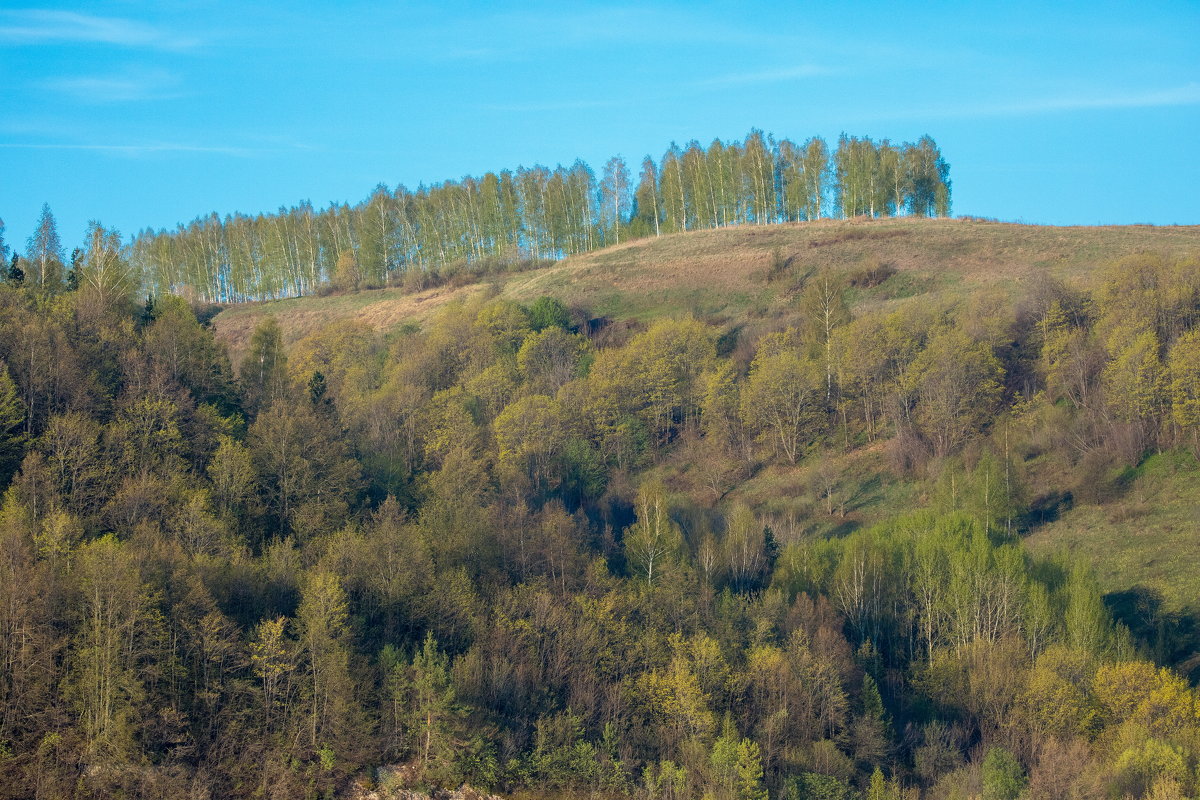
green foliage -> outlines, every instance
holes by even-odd
[[[1115,767],[1118,777],[1118,786],[1132,795],[1142,795],[1161,781],[1169,781],[1177,786],[1187,782],[1189,778],[1186,759],[1181,749],[1167,742],[1152,738],[1146,738],[1139,744],[1127,749],[1119,755]]]
[[[286,395],[288,387],[287,368],[287,357],[283,348],[282,333],[274,317],[267,317],[256,328],[251,339],[249,349],[241,364],[240,375],[244,390],[247,407],[253,412],[267,408]]]
[[[993,416],[1000,394],[1003,369],[989,347],[981,342],[974,342],[961,330],[947,329],[933,334],[924,348],[912,364],[910,381],[918,400],[915,418],[921,431],[930,442],[935,455],[944,456],[958,448],[969,435],[978,430]]]
[[[983,800],[1016,800],[1026,786],[1026,776],[1024,770],[1010,751],[1000,747],[993,747],[988,749],[982,764],[981,778],[983,786]]]
[[[49,297],[33,288],[0,287],[0,432],[22,440],[0,518],[0,796],[297,796],[337,792],[378,763],[381,788],[438,790],[466,783],[506,795],[696,798],[955,796],[1179,796],[1196,790],[1197,694],[1186,678],[1161,665],[1194,651],[1182,623],[1161,614],[1152,597],[1104,597],[1107,577],[1077,557],[1036,558],[1017,535],[1043,515],[1090,513],[1124,535],[1158,503],[1187,508],[1196,469],[1186,444],[1191,283],[1169,260],[1145,259],[1090,304],[1052,287],[1020,317],[1006,317],[978,297],[959,310],[901,305],[846,321],[839,278],[810,290],[795,330],[767,319],[719,356],[715,340],[729,327],[686,316],[586,338],[492,294],[450,305],[425,328],[386,337],[364,323],[341,323],[307,333],[288,349],[282,327],[266,322],[254,336],[238,385],[213,334],[180,299],[157,296],[151,308],[96,302],[96,286]],[[780,214],[770,140],[757,134],[742,150],[688,143],[666,165],[641,224],[685,228]],[[511,177],[512,203],[539,196],[537,247],[552,253],[631,229],[585,230],[562,224],[569,179],[587,183],[583,172],[539,170]],[[1164,449],[1125,472],[1111,506],[1053,504],[1093,452],[1115,465],[1130,440]],[[1139,419],[1118,417],[1117,375],[1138,377],[1153,355],[1167,381]],[[902,148],[882,142],[874,150],[892,183],[874,199],[888,209],[913,190]],[[402,259],[377,233],[357,246],[366,283]],[[1127,294],[1155,313],[1154,324],[1108,348]],[[384,231],[392,196],[377,191],[370,214]],[[797,219],[829,197],[789,194]],[[786,180],[809,181],[799,150]],[[489,184],[502,218],[506,181]],[[728,197],[733,178],[747,183],[742,199]],[[1124,354],[1141,337],[1143,361]]]
[[[886,781],[881,769],[876,767],[871,776],[863,800],[901,800],[901,790],[897,780]]]
[[[360,480],[360,465],[351,457],[343,440],[339,438],[328,420],[318,417],[308,403],[293,406],[278,402],[259,415],[249,430],[248,440],[258,478],[259,496],[281,530],[308,535],[318,529],[327,529],[343,520]],[[237,469],[240,465],[230,464],[228,468]]]
[[[363,274],[356,255],[353,250],[345,250],[337,257],[331,282],[333,286],[344,291],[353,291],[359,288],[363,280]]]
[[[28,241],[22,262],[28,265],[26,280],[41,293],[55,293],[61,288],[64,277],[63,251],[53,214],[48,204],[43,204],[36,229]]]
[[[80,619],[68,681],[68,694],[74,700],[88,756],[116,764],[126,763],[134,757],[137,707],[144,701],[147,688],[141,677],[142,662],[147,656],[148,627],[153,624],[138,569],[130,549],[110,534],[81,547],[77,555],[74,577],[81,595]]]
[[[758,744],[748,739],[744,739],[738,744],[736,760],[737,783],[735,796],[737,800],[767,800],[768,794],[763,784],[763,770],[761,761],[760,750]]]
[[[27,437],[25,427],[26,409],[4,363],[0,360],[0,487],[6,486],[22,457]]]
[[[760,440],[774,449],[793,464],[802,456],[803,448],[813,440],[821,429],[824,419],[825,406],[823,381],[816,365],[790,349],[771,354],[760,347],[741,395],[741,419],[750,429],[758,432]]]
[[[1200,428],[1200,329],[1192,329],[1181,336],[1171,348],[1169,360],[1170,393],[1174,419],[1177,425],[1193,432]]]
[[[677,565],[682,552],[682,537],[678,527],[669,518],[666,495],[663,486],[650,484],[639,490],[636,508],[637,520],[625,534],[626,559],[632,573],[651,586]]]
[[[562,480],[562,449],[568,437],[567,421],[559,404],[551,398],[541,395],[529,395],[518,400],[506,408],[495,420],[494,428],[498,446],[499,469],[529,481],[535,493],[544,493],[558,488]]]
[[[816,773],[806,772],[788,780],[784,797],[788,800],[850,800],[854,797],[853,790],[837,777]]]
[[[541,332],[549,328],[557,327],[568,331],[571,326],[570,313],[561,300],[548,296],[541,296],[529,306],[529,316],[530,324],[534,332]]]

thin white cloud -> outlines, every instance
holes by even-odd
[[[139,21],[113,17],[103,17],[66,11],[29,9],[23,10],[0,11],[0,45],[28,45],[74,43],[91,43],[159,49],[184,49],[198,45],[199,39],[178,36],[170,32]]]
[[[479,107],[483,110],[500,112],[529,113],[580,110],[598,108],[614,107],[618,103],[611,101],[592,101],[582,100],[577,101],[551,102],[484,104]]]
[[[907,119],[918,117],[955,118],[1019,116],[1093,110],[1111,110],[1184,106],[1200,104],[1200,83],[1191,83],[1180,86],[1164,88],[1151,88],[1135,91],[1062,95],[1006,101],[1002,100],[980,103],[970,103],[906,109],[892,113],[872,114],[871,119]]]
[[[1008,114],[1023,114],[1080,110],[1138,108],[1191,105],[1200,103],[1200,83],[1191,83],[1183,86],[1161,89],[1150,89],[1134,92],[1087,96],[1049,98],[983,107],[975,113]]]
[[[93,151],[130,156],[146,155],[160,153],[206,153],[245,157],[281,151],[277,149],[267,149],[221,146],[209,146],[173,143],[128,144],[122,145],[100,144],[34,143],[10,143],[0,142],[0,149],[55,150]]]
[[[832,70],[822,66],[809,64],[768,70],[727,74],[696,82],[696,86],[704,88],[723,88],[792,81],[832,74]]]
[[[48,80],[42,84],[45,88],[68,95],[85,103],[106,103],[160,100],[181,96],[178,87],[178,79],[172,74],[162,71],[152,71],[148,73],[99,76],[83,76]]]

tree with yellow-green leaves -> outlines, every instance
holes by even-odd
[[[1121,328],[1112,334],[1109,341],[1109,350],[1112,357],[1104,369],[1102,379],[1109,405],[1116,419],[1134,426],[1139,435],[1139,443],[1143,446],[1149,443],[1161,420],[1168,400],[1167,389],[1167,374],[1159,356],[1160,342],[1153,330],[1132,331]]]
[[[289,619],[281,616],[260,621],[255,627],[250,638],[249,649],[252,671],[258,682],[258,690],[262,705],[260,712],[264,735],[278,734],[280,722],[290,716],[294,700],[293,681],[297,665],[294,641],[288,635]]]
[[[963,332],[955,328],[945,328],[931,336],[926,346],[913,362],[909,381],[919,400],[914,417],[920,430],[929,439],[935,456],[945,456],[983,426],[992,416],[1001,395],[1002,366],[989,347],[984,343],[974,341]]]
[[[1197,441],[1197,434],[1200,429],[1200,328],[1193,328],[1182,335],[1171,347],[1168,357],[1167,371],[1173,422],[1185,432],[1195,445]]]
[[[94,220],[89,223],[87,234],[87,245],[81,265],[77,269],[76,280],[81,290],[82,297],[104,309],[112,308],[117,304],[132,302],[134,294],[140,287],[141,277],[126,257],[119,232],[113,229],[105,229],[100,222]]]
[[[343,291],[353,291],[359,288],[363,279],[363,274],[355,254],[352,250],[345,250],[338,256],[331,282],[337,288]]]
[[[824,376],[818,364],[803,357],[792,348],[773,353],[761,351],[755,359],[741,393],[741,417],[748,428],[757,433],[759,440],[794,464],[799,458],[804,448],[824,431],[826,410]]]
[[[519,399],[509,406],[496,418],[494,426],[499,452],[499,468],[509,474],[528,480],[534,491],[539,493],[556,488],[561,481],[561,469],[560,458],[569,433],[566,417],[557,401],[544,395],[530,395]]]
[[[252,335],[249,348],[240,365],[239,376],[244,388],[245,403],[249,411],[254,412],[267,408],[274,402],[285,395],[288,389],[287,356],[283,345],[282,332],[276,319],[272,316],[267,316],[256,327]]]
[[[623,158],[618,154],[605,163],[600,184],[600,226],[604,233],[605,244],[615,244],[621,242],[620,229],[628,218],[630,182],[629,170]]]
[[[157,292],[188,291],[210,302],[232,302],[312,293],[329,284],[343,289],[400,284],[415,291],[450,275],[520,261],[556,259],[641,236],[727,226],[854,216],[949,216],[951,193],[948,164],[930,136],[902,144],[843,134],[834,152],[820,136],[797,142],[752,129],[740,140],[714,140],[706,147],[696,138],[681,147],[673,143],[658,160],[646,156],[631,198],[629,170],[621,156],[610,158],[597,173],[582,160],[550,168],[538,164],[409,188],[378,185],[358,204],[332,203],[319,210],[306,200],[272,214],[203,215],[170,231],[143,231],[127,249],[143,283]],[[53,218],[48,209],[26,255],[32,280],[62,272],[61,245],[53,245]],[[44,265],[47,252],[59,254]]]
[[[48,204],[43,204],[35,232],[29,239],[22,259],[27,274],[25,279],[28,284],[36,286],[39,291],[49,293],[57,292],[61,287],[64,280],[64,263],[62,246],[54,216]]]
[[[134,756],[140,705],[145,700],[146,688],[139,675],[142,660],[147,656],[144,647],[147,625],[150,621],[147,595],[141,581],[139,567],[130,548],[109,534],[82,547],[76,552],[74,577],[81,595],[80,622],[71,657],[68,686],[77,711],[89,756],[110,763],[122,763]]]
[[[20,398],[18,390],[11,377],[5,364],[0,360],[0,487],[6,486],[22,457],[25,443],[27,438],[24,429],[26,409]]]
[[[352,679],[349,670],[350,650],[347,597],[336,575],[322,570],[308,573],[304,582],[296,617],[299,643],[303,649],[305,670],[304,697],[307,707],[307,745],[314,750],[323,747],[331,747],[345,756],[348,749],[356,746],[355,738],[359,722]]]
[[[809,280],[802,295],[801,306],[807,321],[807,337],[824,365],[826,403],[832,403],[834,392],[834,379],[836,368],[834,358],[834,333],[836,328],[849,322],[852,317],[845,299],[845,288],[842,280],[825,269]]]
[[[567,382],[578,376],[585,358],[591,354],[592,350],[587,339],[577,334],[573,334],[554,324],[526,338],[517,354],[517,365],[526,381],[535,392],[553,394]]]
[[[683,544],[681,532],[676,524],[670,519],[667,499],[664,488],[657,484],[648,484],[639,490],[636,506],[637,520],[625,533],[625,554],[631,573],[651,586],[676,564],[682,553]]]
[[[249,430],[248,442],[257,476],[258,495],[275,521],[279,533],[307,534],[326,525],[339,523],[345,516],[349,502],[359,487],[361,473],[359,464],[349,453],[347,445],[332,428],[329,421],[317,416],[309,405],[304,403],[293,406],[280,402],[261,412]]]

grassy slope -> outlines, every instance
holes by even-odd
[[[895,219],[868,221],[828,221],[706,230],[639,240],[567,259],[549,268],[514,275],[500,283],[502,294],[524,302],[546,294],[610,318],[645,320],[656,316],[686,313],[727,321],[786,315],[795,306],[793,287],[806,272],[826,267],[854,271],[879,260],[901,273],[857,300],[864,308],[919,293],[946,295],[985,287],[1011,290],[1032,270],[1043,270],[1068,280],[1086,281],[1094,267],[1133,252],[1150,249],[1169,253],[1200,252],[1200,227],[1047,227],[960,220]],[[288,340],[294,341],[337,319],[357,319],[386,331],[406,322],[421,323],[444,302],[484,290],[478,285],[456,289],[440,288],[409,296],[396,288],[230,306],[213,320],[236,364],[256,323],[269,313],[277,316]],[[790,263],[787,274],[772,282],[766,279],[776,251]]]
[[[1101,505],[1077,505],[1057,519],[1033,530],[1026,543],[1034,552],[1048,554],[1066,551],[1085,558],[1095,565],[1102,586],[1111,593],[1141,586],[1159,595],[1168,611],[1196,608],[1200,599],[1200,481],[1200,466],[1190,453],[1174,452],[1152,456],[1133,472],[1122,495]]]
[[[1047,227],[964,220],[834,221],[700,231],[640,240],[567,259],[549,268],[514,275],[498,284],[501,294],[525,302],[547,294],[611,319],[647,320],[658,316],[688,313],[726,324],[756,320],[781,322],[796,315],[795,285],[810,271],[827,267],[852,272],[881,261],[899,272],[877,288],[854,294],[856,310],[904,302],[946,302],[978,290],[1012,294],[1036,270],[1084,287],[1093,283],[1100,267],[1129,254],[1150,249],[1172,255],[1200,254],[1200,227]],[[1191,605],[1200,594],[1200,472],[1193,459],[1157,457],[1143,465],[1122,497],[1103,505],[1080,505],[1033,531],[1028,544],[1039,553],[1071,550],[1092,560],[1109,591],[1145,586],[1161,592],[1169,609]],[[837,460],[836,514],[827,514],[816,465],[770,466],[752,476],[740,476],[722,497],[707,489],[686,446],[656,470],[671,485],[703,502],[742,500],[775,517],[783,535],[836,534],[921,502],[917,487],[889,476],[880,447],[863,449]],[[399,288],[233,306],[214,318],[216,329],[237,363],[255,325],[267,314],[276,315],[290,343],[340,319],[355,319],[386,331],[406,323],[422,324],[441,304],[486,290],[482,284],[406,295]],[[785,274],[767,280],[776,253],[789,263]]]

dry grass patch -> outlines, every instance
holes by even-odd
[[[1097,227],[1052,227],[962,219],[918,219],[902,218],[753,225],[673,234],[637,240],[569,258],[546,268],[495,279],[503,295],[527,303],[545,294],[611,319],[641,320],[690,313],[705,317],[718,316],[730,324],[795,314],[797,292],[805,277],[827,268],[851,276],[882,267],[894,274],[878,286],[855,289],[854,300],[862,310],[920,296],[948,303],[983,287],[1014,297],[1029,275],[1041,271],[1083,287],[1093,285],[1101,267],[1130,254],[1150,250],[1172,257],[1200,254],[1200,227],[1111,226]],[[457,289],[441,288],[407,296],[401,289],[374,290],[339,296],[299,298],[231,307],[217,316],[213,324],[237,361],[260,317],[271,312],[277,317],[290,342],[341,318],[357,319],[385,331],[406,323],[421,323],[446,300],[482,290],[486,283]],[[787,267],[777,274],[772,267],[782,258]]]

